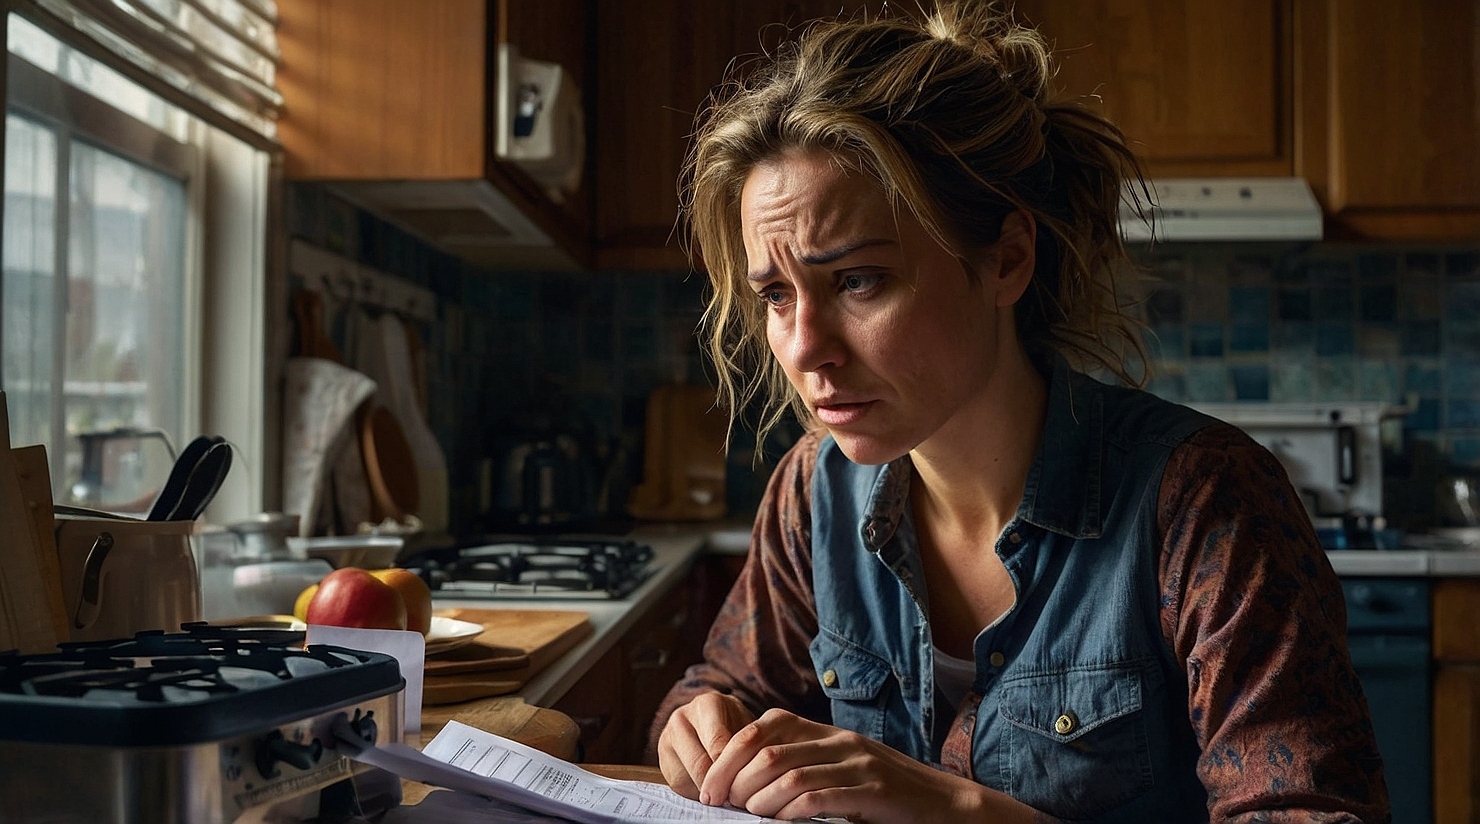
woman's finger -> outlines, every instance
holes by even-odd
[[[716,757],[723,752],[735,730],[741,728],[754,717],[735,697],[714,693],[700,696],[673,713],[659,738],[660,767],[671,788],[685,797],[700,799],[700,789]]]
[[[687,718],[676,712],[670,719],[660,736],[658,751],[660,768],[669,787],[682,796],[695,800],[699,799],[699,786],[708,770],[712,760]]]
[[[805,736],[809,727],[814,725],[786,711],[772,709],[734,733],[711,767],[700,786],[700,799],[702,803],[717,805],[728,803],[740,805],[732,796],[731,789],[736,776],[754,760],[758,754],[771,744],[784,743]],[[799,730],[798,723],[807,726]]]

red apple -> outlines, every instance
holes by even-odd
[[[305,619],[307,623],[347,627],[406,630],[407,626],[407,612],[403,598],[396,589],[363,569],[346,567],[332,571],[323,579],[308,605]]]

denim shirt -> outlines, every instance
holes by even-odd
[[[1019,508],[992,548],[1006,567],[1017,597],[1008,612],[976,638],[974,688],[958,714],[935,697],[927,591],[907,502],[911,472],[908,456],[883,466],[854,465],[828,437],[819,449],[811,487],[814,510],[830,513],[813,523],[812,556],[818,630],[809,652],[836,724],[888,744],[921,761],[938,762],[941,742],[964,737],[971,778],[1059,818],[1112,822],[1207,820],[1206,794],[1195,773],[1197,747],[1188,716],[1186,676],[1158,627],[1157,497],[1163,468],[1175,447],[1213,419],[1145,393],[1106,386],[1058,363],[1051,378],[1044,435],[1030,469]]]

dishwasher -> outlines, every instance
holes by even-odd
[[[1425,578],[1343,578],[1342,583],[1348,615],[1348,642],[1354,667],[1364,690],[1384,766],[1393,813],[1392,824],[1431,824],[1433,819],[1430,618],[1430,582]]]

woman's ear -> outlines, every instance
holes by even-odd
[[[992,275],[995,294],[995,306],[1000,307],[1012,306],[1019,300],[1030,282],[1036,268],[1036,222],[1030,213],[1020,209],[1010,213],[1004,218],[998,239],[992,248],[999,265]]]

